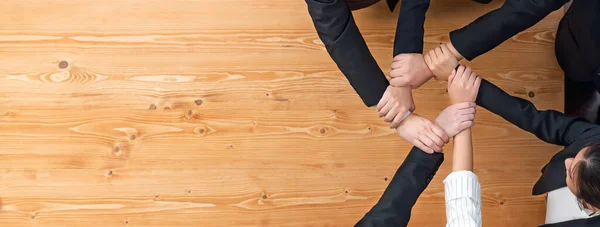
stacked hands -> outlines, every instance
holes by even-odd
[[[390,128],[396,129],[398,134],[406,140],[427,153],[442,152],[445,144],[458,133],[474,125],[476,106],[475,102],[479,89],[481,78],[468,67],[458,66],[458,61],[449,47],[444,43],[438,47],[431,50],[424,56],[420,54],[401,54],[394,57],[390,74],[390,83],[377,106],[380,117],[390,124]],[[432,78],[448,81],[448,89],[451,105],[441,112],[434,122],[414,113],[415,107],[411,92]]]

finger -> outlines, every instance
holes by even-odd
[[[461,67],[460,65],[456,71],[456,74],[454,80],[457,82],[461,81],[461,77],[462,78],[464,73],[466,69],[466,67],[461,65]]]
[[[401,69],[399,69],[395,68],[397,69],[392,69],[389,74],[391,78],[403,77],[403,73]]]
[[[419,140],[415,138],[413,141],[411,141],[413,145],[421,150],[426,153],[431,154],[434,152],[434,151],[426,146]]]
[[[453,81],[455,78],[457,72],[456,69],[453,69],[452,73],[451,74],[448,79],[447,87],[447,91],[449,90],[450,86],[453,82]]]
[[[459,131],[462,131],[466,129],[470,128],[474,126],[474,121],[463,121],[465,122],[461,122],[458,126],[459,126]]]
[[[401,87],[410,86],[410,80],[406,77],[401,76],[397,77],[391,77],[393,78],[389,81],[391,85],[397,87]]]
[[[415,102],[413,102],[410,107],[409,111],[414,112],[415,112],[416,108],[415,104],[413,103]]]
[[[479,91],[480,86],[481,84],[482,78],[481,76],[477,76],[476,80],[475,81],[474,87],[475,91]]]
[[[460,123],[461,122],[468,121],[473,121],[475,117],[475,114],[463,114],[465,115],[461,115],[459,118]]]
[[[463,76],[461,78],[461,82],[464,84],[466,84],[468,81],[471,75],[472,70],[471,67],[466,67],[463,73]]]
[[[396,58],[394,58],[394,60],[391,65],[392,69],[396,69],[401,67],[403,65],[403,61],[396,60]]]
[[[407,112],[408,111],[399,111],[392,121],[390,125],[390,128],[393,129],[398,128]]]
[[[429,149],[433,152],[441,152],[441,147],[438,146],[426,133],[419,135],[419,140]]]
[[[427,53],[424,57],[424,59],[429,68],[433,67],[432,66],[432,62],[433,64],[431,56],[428,54]]]
[[[446,44],[442,44],[441,46],[442,52],[446,55],[451,55],[449,56],[454,57],[451,52],[450,50]]]
[[[441,47],[437,47],[439,48],[435,48],[435,52],[438,57],[439,59],[440,57],[440,59],[444,57],[444,53],[442,51]]]
[[[451,106],[452,107],[457,109],[460,110],[471,108],[473,107],[472,104],[472,102],[460,102],[462,103],[458,103]]]
[[[472,72],[469,79],[468,84],[469,85],[472,87],[474,87],[477,76],[476,72]]]
[[[431,129],[431,131],[441,139],[444,143],[444,144],[449,142],[449,138],[445,131],[439,126],[435,124],[432,124]]]
[[[397,55],[392,59],[395,61],[402,61],[404,58],[403,54],[399,54]]]
[[[381,111],[381,110],[387,103],[389,98],[388,97],[385,93],[384,94],[377,105],[377,111]]]
[[[393,121],[393,120],[396,116],[398,113],[398,107],[394,107],[385,115],[384,120],[384,121],[389,123]]]
[[[378,111],[379,113],[379,117],[383,117],[387,115],[390,110],[392,109],[393,105],[390,103],[387,104]]]
[[[435,151],[440,152],[442,151],[443,147],[445,144],[445,142],[434,133],[433,132],[431,129],[430,132],[426,133],[425,135],[430,139],[433,141],[435,147],[439,149],[436,149],[433,147],[430,148],[434,148]]]
[[[476,111],[474,107],[470,107],[466,108],[460,110],[460,115],[473,114],[475,114]]]
[[[428,51],[428,53],[432,58],[432,60],[436,61],[440,60],[439,59],[435,51],[435,49],[432,49]]]
[[[470,108],[475,109],[476,107],[476,103],[474,102],[463,102],[464,106],[465,107],[460,109],[472,109]]]

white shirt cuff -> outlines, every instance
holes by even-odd
[[[470,198],[476,201],[480,201],[480,185],[477,176],[473,172],[464,170],[465,171],[458,171],[450,173],[443,182],[444,182],[445,194],[445,198],[446,202],[456,199],[461,198]]]

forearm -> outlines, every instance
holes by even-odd
[[[463,170],[472,171],[473,167],[473,154],[472,139],[471,128],[462,131],[454,137],[454,142],[452,172],[460,171]]]
[[[400,9],[397,25],[394,44],[394,56],[406,53],[423,53],[423,40],[425,16],[431,0],[403,0]]]
[[[345,1],[339,0],[306,0],[308,10],[320,39],[322,40],[330,56],[366,105],[370,107],[375,105],[379,102],[389,83],[387,79],[370,52],[355,22],[351,12]]]
[[[354,227],[398,226],[407,226],[410,219],[412,207],[416,202],[421,193],[424,191],[444,160],[444,155],[441,153],[428,154],[417,148],[413,147],[399,168],[378,202],[374,206]]]
[[[589,123],[581,119],[573,118],[554,110],[539,111],[531,102],[520,98],[511,96],[496,86],[484,79],[483,78],[476,102],[479,105],[503,118],[518,127],[535,135],[546,142],[563,146],[568,145],[581,138],[586,137],[586,135],[595,135],[600,133],[600,126]]]
[[[451,42],[460,55],[465,57],[467,60],[471,60],[480,55],[496,47],[507,39],[532,26],[554,11],[558,9],[568,1],[566,0],[506,0],[503,6],[480,17],[471,23],[464,27],[451,32],[450,37]]]

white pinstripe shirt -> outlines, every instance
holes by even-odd
[[[480,185],[477,177],[472,171],[457,171],[448,175],[444,181],[446,208],[447,223],[445,227],[482,227],[481,208],[481,198]]]

